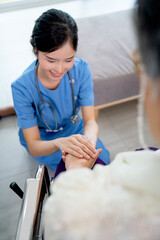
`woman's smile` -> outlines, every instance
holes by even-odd
[[[47,85],[52,83],[55,81],[56,82],[55,84],[60,81],[67,72],[73,67],[74,61],[75,51],[72,46],[70,42],[68,41],[61,47],[55,51],[49,53],[38,51],[38,53],[37,55],[39,64],[38,69],[38,76],[43,85],[50,88],[50,87],[52,87]]]
[[[50,72],[51,76],[55,78],[60,78],[65,74],[61,73],[62,74],[55,73],[51,71]]]

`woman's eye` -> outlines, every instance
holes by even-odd
[[[51,60],[47,61],[50,63],[54,63],[56,61],[49,61]]]
[[[71,62],[73,60],[68,60],[65,62]]]

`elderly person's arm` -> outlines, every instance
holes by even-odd
[[[68,154],[66,155],[65,164],[66,170],[69,170],[79,168],[85,167],[88,168],[92,168],[94,166],[95,162],[99,155],[102,151],[102,149],[97,149],[95,154],[95,158],[91,158],[88,160],[84,159],[86,158],[81,158],[81,159],[74,156],[70,154]]]

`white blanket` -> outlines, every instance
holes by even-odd
[[[118,154],[114,161],[108,166],[103,166],[97,165],[94,170],[84,169],[73,170],[60,174],[51,187],[52,194],[47,201],[45,208],[45,232],[47,240],[54,239],[72,240],[73,239],[80,240],[84,239],[89,240],[106,239],[113,240],[111,239],[141,240],[160,239],[160,229],[159,231],[160,219],[160,156],[151,151],[139,151],[137,152],[127,152]]]

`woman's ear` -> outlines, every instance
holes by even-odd
[[[33,48],[33,51],[36,56],[38,56],[38,50],[35,48]]]

